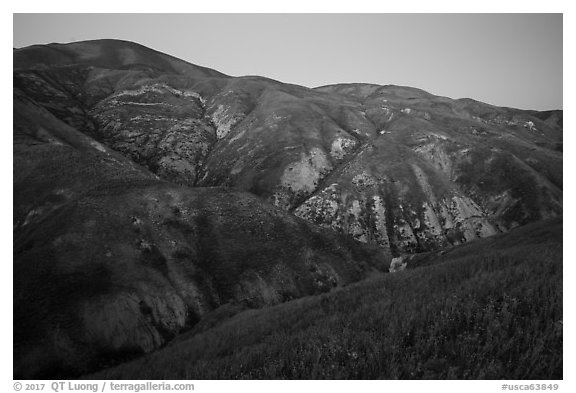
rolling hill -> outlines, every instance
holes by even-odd
[[[293,318],[306,317],[289,304],[332,304],[354,289],[392,296],[373,287],[400,278],[382,277],[396,256],[410,267],[426,266],[433,278],[457,262],[441,263],[447,255],[470,246],[517,233],[527,225],[557,222],[562,215],[563,111],[539,112],[497,107],[469,99],[449,99],[409,87],[391,85],[343,84],[310,89],[261,77],[231,77],[130,42],[114,40],[100,40],[63,44],[38,45],[14,50],[13,205],[14,251],[14,376],[20,378],[79,376],[150,353],[178,341],[189,344],[242,315],[260,315],[266,319],[278,310],[294,310]],[[213,369],[217,377],[352,377],[356,374],[259,371],[226,373]],[[534,254],[551,260],[552,267],[531,266],[533,258],[521,265],[525,275],[542,274],[558,278],[558,256],[545,247]],[[497,271],[495,264],[462,256],[464,270],[482,266],[497,284],[507,273],[515,277],[516,262]],[[511,248],[510,259],[515,262],[537,239],[531,235],[519,249]],[[501,374],[454,373],[461,378],[504,375],[506,368],[496,367]],[[356,376],[407,377],[407,373],[372,374],[365,370]],[[418,268],[413,280],[434,280]],[[369,306],[381,316],[398,311]],[[400,325],[407,323],[410,313],[397,316]],[[410,284],[404,295],[423,289]],[[337,321],[348,309],[338,309],[334,317]],[[432,298],[430,315],[440,309]],[[210,376],[195,369],[191,377]],[[456,274],[448,287],[458,285]],[[481,279],[468,285],[484,285]]]

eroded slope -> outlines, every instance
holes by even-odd
[[[158,349],[175,336],[193,326],[207,313],[223,305],[240,303],[249,308],[262,307],[306,295],[321,293],[363,278],[378,270],[384,270],[390,259],[379,249],[364,247],[332,231],[320,228],[264,202],[251,194],[220,188],[192,188],[168,182],[119,153],[58,119],[16,87],[14,94],[14,373],[16,378],[67,377]]]
[[[226,186],[250,192],[312,222],[341,231],[361,242],[377,244],[397,255],[440,248],[499,233],[524,224],[562,214],[562,111],[537,112],[495,107],[469,99],[453,100],[408,87],[359,84],[337,85],[311,89],[257,77],[234,78],[181,61],[137,45],[119,41],[94,41],[83,43],[27,48],[15,51],[15,83],[54,115],[169,181],[196,186]]]

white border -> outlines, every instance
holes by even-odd
[[[12,98],[7,96],[11,90],[12,79],[10,67],[12,63],[8,58],[8,40],[13,38],[13,13],[94,12],[188,12],[192,13],[305,12],[323,13],[428,12],[432,13],[455,12],[556,12],[564,13],[564,119],[566,158],[564,171],[568,174],[564,188],[567,202],[565,213],[565,240],[571,240],[574,211],[571,202],[574,195],[574,183],[570,176],[576,167],[573,156],[574,142],[573,99],[570,92],[575,91],[573,72],[568,71],[576,69],[574,62],[574,23],[573,2],[552,0],[540,1],[511,1],[485,0],[469,4],[469,2],[440,0],[398,1],[389,2],[360,0],[331,2],[314,2],[310,0],[298,0],[280,3],[262,0],[219,0],[211,3],[207,1],[174,1],[148,2],[101,0],[89,4],[78,1],[28,1],[3,3],[2,22],[1,27],[4,53],[2,78],[3,114],[5,121],[1,141],[2,151],[1,158],[2,178],[10,182],[10,190],[6,189],[2,194],[2,243],[4,270],[2,285],[2,310],[11,317],[2,324],[3,339],[0,348],[2,352],[2,391],[13,391],[12,366],[12,228],[8,228],[13,204],[12,197],[12,139],[10,129],[12,121]],[[344,391],[360,388],[364,392],[381,392],[384,387],[395,391],[404,391],[479,392],[500,392],[503,381],[290,381],[251,381],[247,382],[217,381],[196,381],[197,391],[269,392],[272,388],[276,393],[305,389]],[[574,313],[572,309],[574,297],[573,285],[565,285],[564,298],[564,341],[564,381],[550,381],[560,385],[560,392],[576,391],[574,360]],[[564,281],[569,284],[574,277],[573,252],[564,248]],[[528,380],[521,384],[530,384]]]

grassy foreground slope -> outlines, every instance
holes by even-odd
[[[185,341],[178,341],[157,352],[89,377],[111,379],[234,379],[238,378],[275,379],[283,378],[300,379],[340,378],[345,379],[437,379],[562,379],[562,220],[556,219],[522,228],[520,237],[515,231],[497,238],[491,238],[466,245],[467,253],[451,252],[438,257],[435,264],[369,279],[323,295],[303,298],[266,309],[245,311]]]

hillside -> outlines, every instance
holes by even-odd
[[[15,378],[65,377],[100,368],[105,364],[113,364],[160,348],[182,331],[188,330],[212,310],[224,305],[246,308],[262,307],[306,295],[319,294],[387,269],[390,259],[387,253],[376,247],[358,244],[354,240],[311,224],[259,199],[253,195],[220,187],[192,188],[164,181],[150,171],[84,133],[63,121],[16,87],[14,94],[14,360]]]
[[[436,249],[503,232],[520,225],[562,215],[562,111],[537,112],[496,107],[469,99],[456,100],[437,96],[411,87],[357,84],[339,85],[310,89],[259,77],[229,77],[170,57],[132,43],[104,40],[62,45],[35,46],[14,51],[15,87],[60,119],[153,172],[165,180],[193,186],[225,186],[249,192],[314,223],[351,235],[357,240],[389,249],[394,256]]]
[[[517,229],[499,238],[490,238],[458,247],[444,256],[430,259],[428,266],[372,278],[320,296],[302,298],[267,309],[246,311],[222,321],[210,330],[202,331],[141,359],[85,377],[103,379],[439,379],[562,379],[562,220],[554,220]]]
[[[301,329],[298,320],[345,340],[354,339],[334,331],[349,314],[359,318],[374,312],[373,323],[383,323],[394,314],[391,337],[413,321],[417,325],[445,309],[441,300],[451,291],[471,291],[460,300],[481,314],[484,306],[494,304],[499,283],[515,297],[536,300],[533,291],[552,291],[551,305],[536,303],[530,314],[552,313],[556,319],[561,290],[554,289],[561,276],[561,231],[563,172],[563,111],[538,112],[496,107],[468,99],[442,98],[412,87],[345,84],[310,89],[261,77],[231,77],[127,41],[101,40],[62,44],[39,45],[14,50],[13,128],[14,340],[14,378],[66,378],[91,373],[165,348],[154,361],[171,355],[170,342],[196,349],[196,340],[228,337],[225,323],[260,316],[264,331],[294,324],[285,343],[295,343],[293,334],[311,334]],[[244,371],[230,371],[223,356],[233,350],[218,338],[214,352],[199,353],[195,369],[173,368],[174,376],[218,377],[354,377],[354,371],[334,373],[303,362],[300,371]],[[496,365],[493,374],[455,372],[458,377],[479,378],[489,375],[531,375],[524,342],[513,341],[526,374]],[[515,235],[546,222],[553,228],[542,245],[537,236]],[[356,375],[406,378],[406,371],[383,371],[362,370]],[[392,278],[386,275],[395,256],[408,268]],[[430,306],[429,314],[413,317],[416,304]],[[273,356],[262,348],[248,354],[261,360]],[[358,306],[354,310],[338,306],[342,295]],[[410,308],[399,313],[399,303],[379,303],[393,297]],[[318,314],[318,301],[324,309],[336,308],[333,316]],[[202,361],[219,363],[223,368],[202,369]],[[558,375],[556,359],[550,365],[549,375]],[[544,339],[547,345],[557,345],[557,336]],[[389,282],[404,289],[388,293]],[[118,371],[124,377],[139,375],[134,371]],[[245,333],[258,328],[247,320]],[[471,279],[458,285],[462,273]],[[469,323],[484,327],[484,322],[474,319]],[[168,372],[163,362],[156,371]],[[382,346],[396,345],[394,337]],[[520,238],[517,248],[508,242]],[[425,298],[431,287],[436,295]],[[358,307],[360,296],[368,302]],[[485,371],[492,366],[478,362]]]

